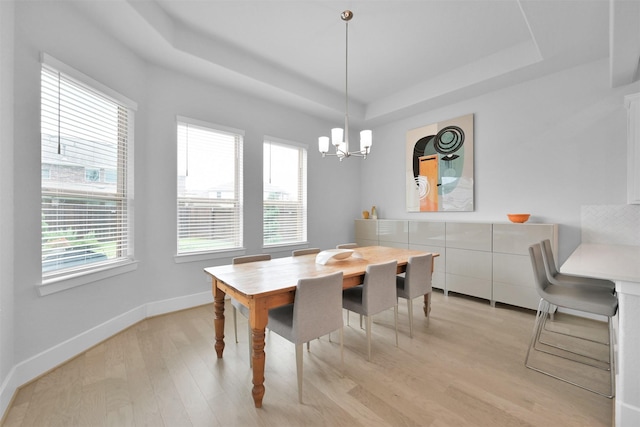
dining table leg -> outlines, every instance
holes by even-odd
[[[264,381],[265,355],[264,349],[265,345],[265,331],[268,320],[268,310],[265,305],[257,303],[250,310],[250,322],[252,334],[252,355],[253,385],[252,394],[256,408],[261,408],[263,397],[265,392]]]
[[[431,308],[431,297],[430,299],[431,293],[428,293],[424,295],[424,305],[423,309],[425,314],[425,317],[429,317],[429,315]]]
[[[426,317],[428,318],[431,310],[431,292],[430,292],[424,295],[424,305],[423,309]],[[435,269],[435,258],[433,257],[432,256],[431,274],[433,277],[433,273]]]
[[[214,310],[215,316],[214,322],[215,332],[215,348],[218,358],[222,358],[223,352],[225,346],[224,339],[224,334],[225,318],[224,314],[225,296],[225,292],[219,289],[216,284],[216,280],[213,279]]]

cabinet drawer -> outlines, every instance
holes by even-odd
[[[555,250],[556,242],[556,226],[547,224],[493,224],[493,251],[495,252],[525,255],[529,256],[528,249],[530,245],[541,242],[543,240],[548,239],[552,242],[552,246]]]
[[[379,242],[394,242],[403,244],[405,245],[400,247],[406,248],[408,244],[408,221],[404,220],[377,220],[377,233]],[[387,247],[391,245],[383,245]]]
[[[492,224],[460,223],[453,223],[447,222],[445,227],[446,229],[446,248],[452,248],[467,249],[491,252],[492,248]]]
[[[461,276],[459,275],[447,273],[445,278],[446,282],[446,290],[460,293],[486,299],[491,301],[492,295],[492,285],[490,280],[485,280],[472,277]]]
[[[378,238],[377,233],[377,221],[373,220],[355,220],[355,235],[356,241],[361,240],[373,241],[377,242],[373,245],[377,245]]]
[[[446,280],[445,273],[443,272],[435,272],[435,270],[432,276],[432,287],[444,290],[446,289]]]
[[[421,245],[441,247],[445,247],[445,222],[410,221],[408,222],[409,232],[409,241],[410,245]]]
[[[376,240],[371,240],[356,238],[356,241],[357,245],[362,247],[367,246],[378,246],[378,241]]]
[[[492,281],[492,253],[486,252],[467,250],[446,248],[446,253],[445,268],[447,273],[463,276],[487,280]]]
[[[531,309],[533,310],[537,310],[540,298],[535,289],[530,287],[520,286],[515,286],[494,281],[493,286],[493,297],[494,301],[506,303],[517,306]]]
[[[424,245],[419,245],[409,244],[408,249],[413,250],[417,250],[426,252],[437,253],[440,255],[434,258],[434,272],[445,272],[445,261],[446,257],[445,248],[440,247],[436,247]]]
[[[408,245],[407,242],[403,242],[387,241],[380,240],[378,244],[381,246],[391,247],[404,249],[408,249]]]
[[[437,247],[424,245],[420,245],[410,244],[409,249],[413,250],[417,250],[426,252],[437,253],[440,255],[433,258],[434,262],[434,269],[432,277],[432,287],[445,290],[445,260],[446,256],[445,252],[445,248],[441,247]]]
[[[531,288],[535,288],[533,272],[529,256],[493,253],[493,281],[505,283]]]

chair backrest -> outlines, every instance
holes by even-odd
[[[298,256],[312,254],[316,254],[322,251],[318,248],[306,248],[308,249],[304,249],[294,250],[292,252],[292,256]]]
[[[397,303],[396,277],[397,271],[397,260],[379,264],[369,264],[366,268],[363,284],[363,292],[362,299],[363,309],[367,315],[373,315],[389,308],[394,307]]]
[[[339,244],[335,247],[338,249],[353,249],[358,247],[359,246],[355,243],[346,243],[342,244]]]
[[[541,242],[540,244],[542,248],[542,257],[547,275],[550,277],[555,277],[558,273],[554,258],[553,252],[550,240],[546,239]]]
[[[240,264],[259,261],[271,260],[271,255],[269,254],[259,254],[255,255],[251,255],[236,257],[232,259],[232,264]]]
[[[297,285],[294,301],[293,316],[293,329],[292,334],[296,344],[304,343],[339,329],[343,326],[342,305],[343,273],[337,272],[321,277],[299,279]]]
[[[529,247],[529,251],[531,262],[533,268],[534,280],[536,286],[536,290],[541,297],[545,298],[547,294],[546,289],[549,285],[549,283],[542,256],[542,244],[534,244]]]
[[[412,299],[420,295],[424,295],[432,291],[432,276],[431,272],[432,260],[432,254],[424,254],[426,255],[413,256],[409,258],[406,270],[404,286],[404,290],[410,299]]]

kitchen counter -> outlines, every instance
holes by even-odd
[[[618,313],[616,363],[616,380],[615,425],[619,427],[640,426],[640,355],[640,246],[615,245],[603,244],[581,244],[571,255],[561,267],[562,273],[581,275],[612,280],[615,282],[619,302]]]
[[[581,244],[571,255],[561,267],[562,272],[569,274],[576,274],[585,275],[593,277],[604,278],[615,281],[625,281],[637,284],[640,292],[640,246],[617,245],[601,244]]]

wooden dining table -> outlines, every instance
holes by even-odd
[[[262,407],[262,402],[265,391],[264,382],[265,352],[265,329],[267,325],[269,309],[293,302],[297,283],[300,278],[310,278],[327,275],[339,271],[343,272],[343,289],[362,284],[367,265],[381,263],[396,260],[398,264],[397,273],[405,272],[409,257],[428,253],[423,251],[377,246],[357,247],[349,258],[341,259],[331,259],[323,265],[316,262],[316,254],[292,257],[276,258],[266,261],[226,265],[204,268],[205,272],[212,277],[212,290],[214,298],[215,326],[215,348],[218,358],[222,358],[225,345],[224,340],[224,327],[225,321],[224,310],[226,294],[234,298],[249,308],[249,322],[252,333],[252,346],[253,386],[252,393],[256,409]],[[424,313],[427,317],[430,309],[430,299],[428,293],[425,297]]]

